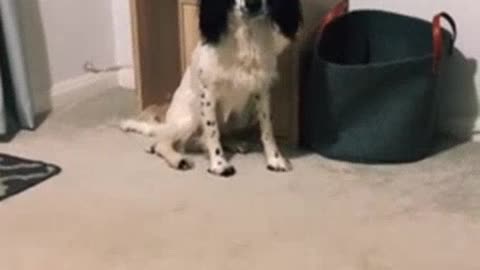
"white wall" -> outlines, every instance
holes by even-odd
[[[38,1],[46,43],[51,76],[54,84],[80,76],[84,73],[83,66],[86,60],[92,61],[99,66],[109,66],[115,64],[115,53],[112,10],[111,0],[24,0],[27,1]]]
[[[115,53],[116,63],[119,65],[132,65],[133,63],[132,43],[131,20],[130,11],[129,0],[112,0],[113,17],[115,40]]]
[[[480,92],[480,74],[478,71],[478,59],[480,59],[480,32],[478,28],[480,21],[479,17],[480,3],[478,0],[408,0],[396,1],[392,0],[388,1],[384,0],[351,0],[351,9],[378,9],[387,10],[420,17],[431,20],[434,15],[441,11],[446,11],[452,15],[457,23],[459,36],[456,44],[459,51],[454,57],[450,63],[452,68],[450,73],[451,77],[442,82],[442,88],[444,99],[442,102],[442,116],[445,124],[443,127],[444,131],[456,133],[469,128],[473,123],[475,131],[480,131],[480,121],[477,120]]]
[[[132,25],[129,0],[111,0],[112,2],[114,35],[115,43],[115,60],[117,65],[124,66],[130,66],[130,67],[119,72],[119,82],[121,86],[134,89],[133,54]]]

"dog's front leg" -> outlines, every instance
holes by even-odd
[[[270,92],[267,90],[259,93],[255,96],[257,113],[258,118],[260,126],[261,138],[263,145],[265,154],[267,161],[267,168],[272,171],[279,172],[284,172],[289,171],[293,168],[290,163],[281,153],[278,148],[275,137],[273,131],[272,116],[271,112],[270,97]]]
[[[216,116],[216,109],[217,103],[210,89],[206,87],[202,87],[200,102],[201,102],[201,116],[204,140],[210,159],[210,167],[208,170],[209,173],[220,176],[227,177],[233,176],[236,172],[235,168],[226,160],[220,140],[220,133]]]

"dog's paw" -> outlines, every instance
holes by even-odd
[[[236,169],[232,166],[231,166],[219,171],[220,170],[208,169],[208,171],[209,173],[217,176],[226,177],[231,177],[235,175],[236,173]]]
[[[120,122],[119,126],[120,130],[121,130],[126,133],[130,133],[135,131],[135,130],[132,125],[132,121],[130,120],[125,120],[121,122]]]
[[[187,159],[181,159],[176,165],[174,168],[179,170],[184,171],[190,170],[194,168],[194,164],[191,160]]]
[[[288,172],[292,170],[293,168],[291,164],[287,159],[280,157],[272,159],[269,163],[268,161],[267,169],[274,172]]]
[[[185,171],[190,170],[194,168],[194,162],[189,159],[185,158],[175,159],[166,159],[165,157],[165,160],[169,166],[176,170]],[[156,155],[156,156],[164,158],[156,149],[157,145],[155,144],[145,149],[146,154]]]
[[[156,155],[157,154],[156,149],[156,144],[154,144],[146,148],[145,149],[145,153],[153,155]]]
[[[183,158],[177,161],[171,162],[167,160],[168,165],[172,168],[176,170],[183,171],[188,171],[193,169],[194,167],[194,162],[186,158]]]
[[[222,166],[218,166],[209,168],[208,171],[209,173],[217,176],[226,177],[231,177],[235,175],[236,174],[236,170],[233,166],[229,165],[224,165]]]

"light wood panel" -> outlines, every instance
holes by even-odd
[[[131,0],[134,32],[135,59],[136,78],[140,107],[144,108],[152,104],[164,104],[170,101],[172,93],[177,87],[181,78],[180,48],[177,6],[177,0]]]
[[[181,55],[182,67],[182,71],[185,71],[189,65],[191,61],[191,56],[200,39],[200,35],[198,29],[199,18],[198,15],[198,7],[195,0],[181,0],[179,2],[179,6],[178,10],[179,14],[180,36]]]

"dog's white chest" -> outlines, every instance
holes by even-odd
[[[213,93],[221,109],[222,118],[227,121],[232,114],[242,115],[246,111],[252,96],[256,93],[263,91],[268,91],[277,76],[277,52],[275,49],[275,43],[270,25],[266,23],[260,23],[254,27],[241,26],[235,29],[218,44],[214,45],[199,45],[194,53],[193,60],[194,71],[198,76],[204,87]]]
[[[255,61],[246,60],[243,64],[240,60],[238,65],[236,67],[235,65],[230,68],[225,75],[228,77],[223,80],[222,84],[224,84],[226,89],[219,89],[219,91],[232,92],[241,92],[236,95],[245,94],[252,94],[252,93],[264,90],[269,87],[273,78],[274,71],[261,66]]]
[[[219,102],[225,110],[225,116],[227,119],[230,113],[242,113],[245,109],[252,95],[258,92],[268,90],[275,75],[275,70],[265,65],[262,59],[256,55],[246,55],[237,59],[237,64],[229,66],[229,68],[224,70],[225,77],[217,84],[221,87],[216,87],[214,91],[215,91]]]

